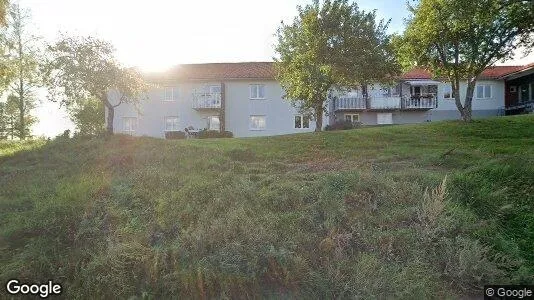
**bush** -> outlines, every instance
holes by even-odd
[[[362,123],[360,122],[352,122],[344,120],[340,121],[337,121],[334,123],[330,125],[327,125],[325,128],[326,131],[344,130],[348,130],[358,128],[362,126]]]
[[[198,137],[198,138],[202,139],[215,138],[231,138],[233,137],[233,133],[229,131],[224,131],[222,132],[214,130],[203,130],[199,132]]]
[[[165,133],[165,138],[168,139],[185,139],[185,133],[181,131],[168,131],[166,132]]]

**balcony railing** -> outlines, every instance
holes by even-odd
[[[373,97],[371,98],[370,99],[370,108],[368,109],[400,109],[401,107],[401,97]]]
[[[365,98],[361,97],[340,97],[335,103],[335,110],[354,109],[366,109],[366,102]]]
[[[398,96],[388,97],[370,97],[367,102],[366,99],[362,97],[342,97],[336,100],[334,109],[337,110],[393,110],[404,109],[408,110],[417,109],[432,109],[437,107],[437,102],[434,94],[430,94],[428,95],[423,95],[402,97]]]
[[[402,108],[405,109],[432,109],[437,107],[436,95],[432,94],[425,94],[423,95],[416,95],[409,97],[403,98]]]
[[[200,92],[197,92],[193,93],[193,108],[196,109],[216,109],[221,108],[221,93]]]

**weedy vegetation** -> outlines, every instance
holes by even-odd
[[[170,140],[123,136],[64,138],[48,141],[0,142],[0,282],[15,278],[28,282],[41,282],[51,279],[62,284],[66,298],[301,298],[452,298],[479,295],[484,284],[534,283],[534,116],[516,116],[479,120],[469,124],[450,122],[357,129],[353,130],[246,139]]]

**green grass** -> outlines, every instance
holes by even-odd
[[[0,142],[0,281],[16,278],[31,282],[45,282],[52,279],[63,284],[64,296],[68,298],[281,298],[454,298],[481,294],[482,285],[493,283],[534,283],[534,116],[518,116],[480,120],[470,124],[455,122],[368,128],[339,132],[314,133],[263,138],[168,141],[148,138],[115,137],[62,139],[19,143]]]

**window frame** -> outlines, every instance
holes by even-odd
[[[178,100],[178,94],[179,96],[178,88],[176,87],[170,86],[166,86],[162,89],[164,89],[163,100],[161,101],[166,102],[174,102]],[[168,89],[172,90],[171,91],[171,98],[169,99],[166,98]]]
[[[221,130],[220,117],[219,115],[211,115],[207,117],[208,125],[208,130],[212,130],[219,131]],[[212,122],[212,118],[217,118],[219,122],[219,125],[217,129],[212,129],[211,126]]]
[[[249,84],[249,99],[252,100],[265,100],[266,98],[266,85],[264,84]],[[259,88],[260,86],[263,87],[263,97],[259,97]],[[256,94],[254,98],[252,94],[253,88],[253,87],[256,87]]]
[[[263,131],[267,129],[267,116],[265,115],[250,115],[249,118],[249,130],[254,131]],[[252,126],[253,122],[253,120],[252,122],[253,117],[263,117],[264,121],[264,127],[262,128],[255,128]]]
[[[356,113],[348,113],[344,114],[344,121],[348,121],[347,118],[349,115],[351,120],[351,123],[360,122],[360,114]],[[357,116],[357,120],[355,122],[354,117],[355,116]]]
[[[304,130],[306,129],[310,129],[311,118],[308,116],[301,114],[295,114],[293,120],[294,129]],[[300,118],[300,123],[301,127],[296,127],[295,124],[296,126],[295,120],[296,122],[296,118]],[[304,127],[304,121],[306,117],[308,120],[308,127]]]
[[[122,132],[126,134],[132,135],[136,133],[138,126],[138,121],[137,117],[122,117]],[[129,129],[126,129],[126,120],[134,120],[135,122],[135,129],[131,129],[133,124],[129,123]]]
[[[479,99],[483,100],[488,99],[492,99],[493,97],[493,85],[489,84],[480,84],[475,86],[475,99]],[[483,97],[478,97],[478,91],[479,87],[482,87],[483,91]],[[489,85],[490,89],[489,95],[490,96],[486,95],[486,87],[488,87]]]
[[[179,116],[165,116],[164,119],[164,132],[167,132],[180,131],[179,124],[179,120],[180,120]],[[174,118],[176,119],[176,123],[173,125],[176,125],[177,129],[168,129],[167,126],[167,119],[169,119],[170,118]]]
[[[453,92],[452,85],[448,84],[443,87],[443,99],[448,100],[455,100]],[[450,90],[449,91],[449,97],[446,97],[447,92],[446,89]]]

